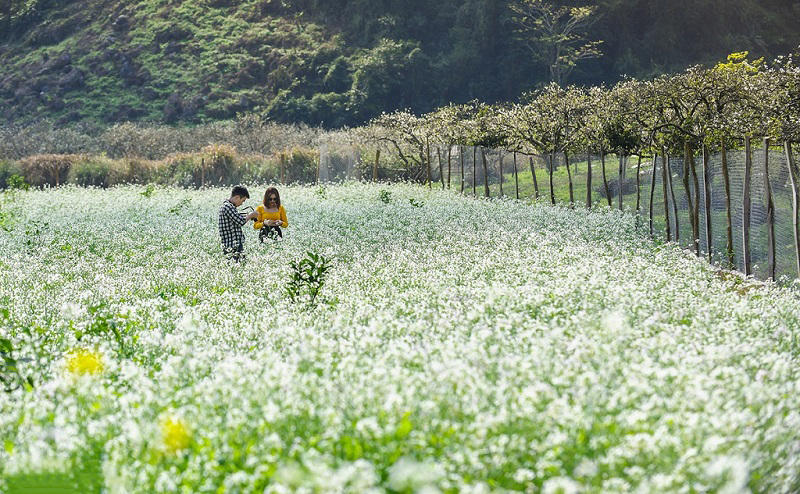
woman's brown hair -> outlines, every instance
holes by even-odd
[[[274,187],[268,187],[265,192],[263,200],[263,204],[265,208],[269,208],[268,197],[273,194],[276,197],[277,207],[280,208],[281,202],[280,196],[278,190]]]

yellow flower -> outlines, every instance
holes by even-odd
[[[67,362],[67,368],[70,373],[78,375],[91,374],[100,374],[104,369],[104,365],[100,354],[84,349],[78,349],[69,356]]]
[[[188,426],[183,419],[169,417],[161,421],[160,425],[162,438],[165,450],[170,453],[174,453],[188,447],[191,440],[191,433]]]

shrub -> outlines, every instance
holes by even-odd
[[[233,181],[240,183],[277,182],[279,178],[279,168],[278,164],[267,157],[259,154],[251,154],[238,157]]]
[[[304,183],[313,183],[316,177],[317,163],[319,159],[319,153],[316,149],[306,148],[293,148],[293,149],[279,153],[278,157],[279,167],[282,163],[284,173],[283,178],[284,183],[291,183],[295,182]]]
[[[201,163],[199,168],[200,176],[200,185],[202,186],[208,183],[221,184],[231,182],[234,174],[237,154],[235,149],[231,146],[226,144],[212,144],[202,149]]]
[[[125,181],[127,174],[126,165],[124,161],[111,159],[103,156],[91,156],[81,160],[73,164],[70,170],[69,177],[69,181],[78,185],[85,186],[94,186],[106,188],[121,183]]]
[[[0,160],[0,189],[4,189],[9,187],[9,180],[12,176],[21,174],[21,171],[17,165],[13,162],[9,160]]]
[[[149,160],[141,158],[131,158],[127,160],[127,181],[133,183],[142,184],[163,180],[164,169],[166,168],[164,161]]]
[[[24,158],[18,162],[19,167],[26,181],[34,186],[42,186],[46,185],[55,186],[61,185],[67,182],[70,170],[75,163],[85,159],[82,155],[56,154],[42,154]]]

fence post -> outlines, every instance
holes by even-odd
[[[539,190],[538,183],[535,171],[533,157],[529,155],[529,163],[532,176],[532,179],[534,187],[534,198],[535,200],[539,198]]]
[[[587,153],[587,192],[586,207],[587,209],[591,208],[592,204],[592,174],[591,153],[589,150]]]
[[[285,183],[285,173],[286,155],[282,152],[280,155],[279,159],[280,169],[280,182],[281,184]]]
[[[426,154],[425,159],[426,157],[426,174],[427,184],[430,190],[432,188],[431,165],[431,160],[430,145],[428,140],[426,137],[426,151],[425,149]]]
[[[570,207],[574,206],[574,190],[573,186],[572,173],[570,169],[570,165],[568,151],[565,149],[563,153],[564,154],[565,164],[568,176],[569,200]]]
[[[376,152],[375,161],[374,160],[372,179],[373,182],[377,182],[378,178],[378,168],[381,151],[379,148]]]
[[[750,241],[750,215],[751,201],[750,194],[752,157],[751,156],[751,142],[749,136],[745,138],[745,164],[743,190],[743,254],[744,272],[746,276],[752,276]]]
[[[621,211],[623,208],[623,192],[624,170],[625,154],[621,152],[617,152],[618,164],[618,209]]]
[[[798,216],[800,213],[800,188],[798,182],[798,172],[792,151],[791,143],[787,141],[783,143],[786,156],[787,165],[789,168],[792,191],[792,219],[795,244],[795,248],[797,277],[800,278],[800,226]]]
[[[518,201],[519,197],[519,181],[518,177],[517,158],[517,153],[515,150],[513,153],[514,179],[515,177],[515,192],[516,198]]]
[[[770,137],[763,138],[764,151],[763,162],[763,166],[767,219],[767,249],[768,261],[767,278],[774,281],[776,273],[776,263],[775,257],[776,253],[774,225],[774,206],[769,178],[769,153]]]
[[[440,176],[440,181],[442,186],[442,190],[446,189],[445,188],[444,176],[443,169],[443,165],[442,161],[441,150],[439,146],[436,147],[437,153],[437,157],[439,166]]]
[[[721,141],[721,154],[723,181],[725,192],[726,219],[727,223],[726,257],[729,268],[735,268],[735,263],[733,241],[732,213],[731,208],[731,195],[729,173],[724,137]],[[800,270],[797,272],[800,274]]]
[[[449,190],[451,187],[451,179],[452,157],[452,145],[450,144],[448,145],[447,158],[448,167],[447,182],[447,189]]]
[[[465,171],[464,150],[464,146],[460,144],[459,149],[460,165],[461,175],[460,179],[461,183],[460,188],[460,192],[463,196],[466,182],[465,177]]]
[[[653,219],[654,215],[654,199],[656,179],[657,163],[658,153],[654,151],[653,160],[653,164],[652,171],[650,192],[649,211],[649,229],[651,238],[653,237],[654,231]]]
[[[476,194],[476,186],[477,164],[477,146],[473,146],[473,169],[472,182],[473,196],[477,195]]]
[[[687,139],[684,143],[683,183],[686,192],[690,223],[691,223],[693,247],[697,255],[698,251],[697,239],[699,235],[699,228],[696,222],[694,212],[694,204],[698,199],[696,195],[695,195],[693,200],[691,184],[690,185],[691,173],[690,165],[692,153],[691,146]]]
[[[486,152],[485,148],[481,145],[481,153],[482,161],[484,176],[484,196],[488,198],[490,196],[488,176],[488,166],[486,156]]]
[[[712,240],[711,207],[711,193],[709,189],[710,185],[709,164],[709,153],[707,145],[704,143],[702,148],[703,154],[703,171],[704,193],[705,216],[706,224],[707,253],[709,262],[713,261],[712,247],[713,249]]]
[[[642,158],[641,154],[637,154],[637,163],[636,186],[637,191],[636,194],[636,211],[638,215],[640,208],[640,178]],[[641,151],[638,152],[641,153]]]
[[[503,166],[504,156],[500,150],[499,153],[499,189],[500,197],[503,197],[504,194],[503,189]]]
[[[669,212],[669,200],[667,174],[668,176],[667,165],[667,159],[666,154],[662,154],[662,186],[664,202],[665,220],[665,232],[667,242],[671,241],[671,222]]]
[[[554,163],[554,159],[553,152],[548,153],[549,171],[549,183],[551,203],[555,206],[554,182],[554,167],[553,169]]]

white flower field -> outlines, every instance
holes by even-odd
[[[671,244],[657,244],[645,236],[634,215],[500,200],[479,200],[412,185],[343,184],[335,187],[280,187],[290,224],[283,242],[260,244],[251,223],[245,227],[247,263],[234,265],[222,259],[215,215],[229,188],[191,190],[126,186],[106,190],[69,187],[18,193],[6,206],[5,230],[0,230],[0,337],[11,342],[19,376],[33,382],[0,395],[0,492],[51,477],[106,493],[201,492],[218,493],[349,492],[773,493],[800,492],[800,288],[760,284],[717,270]],[[309,253],[322,254],[331,264],[315,304],[286,296],[292,263]],[[257,206],[265,188],[250,187],[249,206]],[[15,374],[6,363],[6,379]]]

